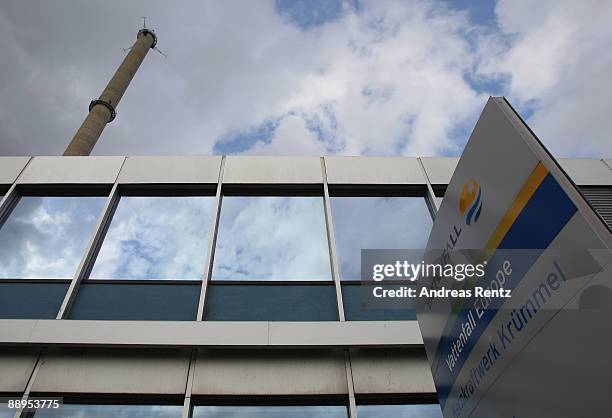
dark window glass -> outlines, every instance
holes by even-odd
[[[224,284],[210,283],[207,289],[205,320],[245,321],[317,321],[338,320],[338,311],[334,284],[276,284]]]
[[[105,197],[55,197],[25,196],[21,197],[0,230],[0,278],[73,278],[104,205]]]
[[[323,201],[323,197],[248,197],[224,196],[222,202],[220,218],[214,261],[213,279],[238,280],[331,280],[331,272]]]
[[[181,418],[183,406],[167,405],[91,405],[65,404],[57,409],[38,409],[34,416],[37,418],[81,418],[85,417],[90,418]]]
[[[69,287],[69,283],[36,283],[25,282],[21,283],[0,283],[0,318],[11,319],[54,319],[59,311],[62,302]]]
[[[340,267],[340,274],[343,279],[360,279],[361,255],[361,249],[425,249],[432,225],[432,220],[425,199],[421,197],[332,197],[331,202],[336,244]]]
[[[90,276],[96,279],[201,279],[204,273],[206,256],[215,199],[210,196],[167,197],[163,196],[148,197],[124,196],[120,200]]]
[[[127,283],[94,283],[90,282],[81,284],[75,301],[69,316],[72,319],[119,320],[196,320],[201,284],[149,284],[141,282]]]
[[[332,406],[198,406],[194,407],[193,418],[252,418],[254,417],[263,418],[345,418],[349,417],[346,406],[337,406]]]
[[[382,286],[381,284],[371,285],[367,285],[359,283],[342,283],[342,289],[343,303],[346,320],[351,321],[380,320],[416,320],[416,312],[412,298],[384,298],[376,299],[372,297],[372,291],[374,286]],[[383,284],[385,289],[399,289],[401,285]]]
[[[402,418],[443,418],[439,404],[413,404],[411,405],[358,405],[357,410],[359,418],[380,418],[385,417]]]

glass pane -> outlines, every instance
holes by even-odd
[[[338,257],[339,257],[341,278],[360,280],[361,249],[425,249],[432,225],[432,220],[425,199],[421,197],[331,197],[331,203]]]
[[[35,413],[35,418],[81,418],[85,417],[90,418],[180,418],[182,415],[182,406],[166,405],[161,406],[151,405],[87,405],[65,404],[57,409],[38,409]]]
[[[389,417],[398,418],[443,418],[439,404],[413,404],[411,405],[359,405],[357,408],[359,418],[385,418]]]
[[[331,284],[301,284],[296,285],[286,284],[271,285],[267,284],[210,284],[207,289],[205,319],[211,321],[319,321],[338,320],[338,311],[336,299],[335,287]]]
[[[0,278],[69,278],[73,277],[98,220],[106,198],[102,197],[55,197],[23,196],[19,201],[0,230]]]
[[[7,319],[55,319],[69,286],[69,282],[63,283],[33,283],[23,282],[21,283],[0,283],[0,318]]]
[[[343,305],[346,321],[354,321],[377,320],[381,321],[394,320],[416,320],[416,312],[413,298],[384,298],[374,301],[372,296],[372,292],[374,285],[367,285],[360,283],[345,283],[342,286]],[[382,286],[386,289],[398,289],[402,285],[393,285],[387,284]]]
[[[196,320],[201,284],[195,284],[176,282],[169,284],[155,284],[144,282],[118,283],[100,283],[86,282],[79,287],[75,302],[70,311],[70,319],[93,320]]]
[[[267,280],[271,279],[284,280],[331,280],[331,273],[323,201],[322,197],[230,197],[223,197],[217,242],[214,261],[213,279],[240,280]]]
[[[9,409],[8,407],[8,403],[4,402],[0,403],[0,418],[13,418],[15,414],[15,409]],[[20,397],[16,396],[12,399],[20,399]]]
[[[347,408],[344,406],[337,406],[332,406],[198,406],[194,407],[193,418],[250,418],[254,417],[267,418],[317,418],[321,417],[328,418],[347,418]]]
[[[210,196],[168,197],[143,197],[127,196],[121,198],[89,278],[105,279],[201,279],[203,275],[215,198]]]

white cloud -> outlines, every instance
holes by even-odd
[[[528,122],[553,153],[560,156],[584,156],[609,157],[612,153],[612,143],[608,133],[612,131],[612,119],[608,117],[612,111],[610,74],[612,70],[611,48],[612,44],[612,3],[605,1],[541,1],[537,2],[500,0],[496,12],[502,29],[513,36],[514,40],[509,48],[495,58],[495,71],[508,73],[511,77],[509,97],[519,107],[530,101],[535,102],[535,112]]]

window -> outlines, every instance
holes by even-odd
[[[323,202],[323,197],[307,196],[223,196],[214,261],[212,279],[235,280],[331,280],[331,271]]]
[[[89,278],[81,283],[74,303],[69,313],[70,319],[113,320],[196,320],[197,311],[202,281],[206,267],[206,259],[215,202],[214,196],[192,195],[157,195],[144,196],[125,195],[120,198],[101,246]]]
[[[72,279],[90,239],[104,204],[105,198],[88,196],[22,196],[0,229],[0,278],[55,278]]]
[[[335,289],[332,279],[323,196],[235,196],[223,196],[213,265],[212,280],[207,287],[204,320],[260,321],[316,321],[339,320]]]
[[[108,405],[78,404],[65,404],[57,409],[37,409],[34,415],[35,418],[79,418],[83,417],[92,418],[133,418],[137,417],[158,418],[181,418],[183,407],[176,405]]]
[[[58,196],[21,196],[0,228],[0,289],[0,318],[15,319],[48,319],[56,317],[71,281],[75,274],[100,216],[105,201],[105,197],[57,195]]]
[[[193,418],[293,418],[297,417],[304,418],[347,418],[348,415],[346,406],[331,405],[333,406],[195,406],[193,412]]]
[[[359,418],[380,418],[384,417],[405,418],[443,418],[439,404],[412,404],[410,405],[357,405],[357,411]]]
[[[432,220],[424,197],[409,197],[405,196],[385,197],[349,197],[339,196],[331,198],[331,203],[337,251],[340,265],[340,274],[342,279],[360,280],[361,254],[361,249],[425,249],[432,225]]]
[[[425,249],[432,224],[432,219],[424,197],[404,196],[343,196],[332,196],[331,202],[337,252],[339,259],[343,301],[346,320],[416,320],[416,314],[411,299],[396,300],[382,299],[373,299],[372,294],[373,286],[361,283],[361,249]],[[389,283],[383,283],[386,289],[392,289],[400,286]]]
[[[211,196],[123,196],[120,200],[90,276],[94,279],[184,279],[201,280],[204,273],[209,236],[215,199]]]

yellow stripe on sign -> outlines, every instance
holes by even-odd
[[[501,220],[485,247],[486,251],[497,249],[500,243],[507,233],[527,203],[538,188],[548,173],[548,171],[543,164],[539,162],[528,178],[523,187],[504,216]]]

